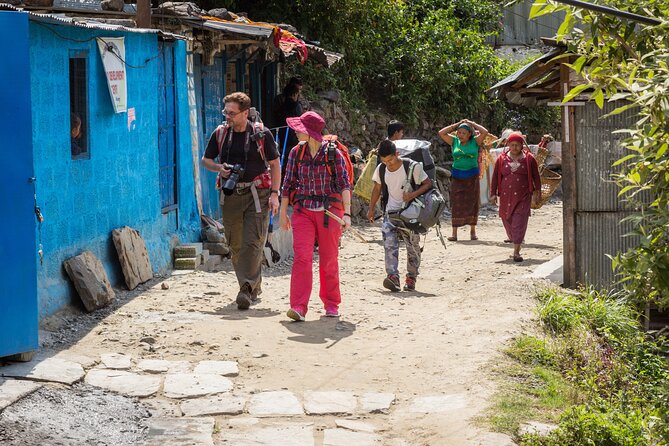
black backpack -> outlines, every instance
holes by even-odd
[[[424,172],[427,174],[428,178],[434,182],[436,177],[436,168],[434,160],[430,152],[430,142],[416,139],[402,139],[394,141],[401,158],[410,159],[422,163]]]

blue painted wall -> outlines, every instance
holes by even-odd
[[[38,348],[38,329],[36,267],[34,261],[36,255],[34,202],[33,185],[29,180],[33,175],[33,155],[32,151],[31,110],[28,15],[0,11],[0,68],[0,131],[5,168],[0,176],[0,221],[3,225],[0,231],[0,357],[27,352]]]
[[[145,34],[102,31],[30,22],[30,43],[34,168],[37,181],[37,197],[45,218],[41,235],[44,252],[44,263],[38,266],[38,297],[40,318],[50,315],[68,304],[77,302],[78,298],[63,268],[63,261],[86,250],[91,250],[103,263],[114,287],[124,287],[122,274],[111,238],[111,230],[126,225],[137,229],[145,240],[154,272],[165,272],[171,266],[171,247],[176,243],[175,234],[183,242],[197,240],[199,230],[199,218],[195,201],[193,178],[194,158],[191,151],[187,97],[185,42],[176,43],[175,58],[177,81],[177,123],[178,231],[173,232],[173,214],[161,214],[158,166],[158,38],[156,34]],[[69,122],[69,50],[88,50],[88,88],[89,120],[88,131],[90,159],[72,160],[70,153]],[[135,108],[136,122],[132,130],[128,129],[127,113],[114,113],[95,37],[125,37],[128,108]]]
[[[227,93],[225,87],[226,62],[224,57],[215,57],[213,65],[202,65],[202,59],[199,55],[195,58],[196,88],[196,96],[201,119],[200,134],[200,159],[204,154],[209,138],[213,132],[225,119],[222,112],[224,105],[223,99]],[[217,219],[221,217],[218,192],[215,188],[217,174],[202,167],[200,173],[203,213]]]

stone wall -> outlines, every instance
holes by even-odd
[[[339,96],[337,92],[323,92],[319,100],[313,101],[309,104],[313,110],[321,114],[325,118],[328,133],[336,133],[348,148],[357,147],[366,155],[377,146],[379,142],[387,137],[387,124],[393,117],[378,111],[364,112],[357,110],[346,114],[338,100]],[[452,123],[439,119],[420,118],[416,126],[405,125],[405,138],[426,140],[432,143],[430,150],[437,166],[442,167],[450,171],[450,149],[439,137],[437,132],[445,126]],[[360,219],[365,219],[368,207],[366,202],[355,195],[352,202],[352,215]],[[442,171],[438,176],[439,187],[448,199],[449,179]]]
[[[357,110],[346,113],[337,99],[339,94],[329,92],[323,92],[321,100],[313,101],[309,104],[313,110],[321,114],[325,118],[328,132],[337,134],[347,146],[360,148],[366,154],[377,146],[379,142],[387,136],[387,124],[393,117],[379,111],[370,111],[364,112]],[[447,145],[439,138],[437,132],[442,128],[451,123],[438,119],[420,118],[417,126],[406,126],[405,137],[432,141],[432,154],[437,164],[442,165],[447,162],[446,157]]]

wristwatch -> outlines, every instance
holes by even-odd
[[[279,190],[276,190],[272,189],[270,193],[270,194],[275,193],[278,195],[279,195]]]

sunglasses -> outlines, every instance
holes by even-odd
[[[225,109],[222,111],[224,116],[230,117],[233,118],[238,115],[248,110],[241,110],[238,112],[233,112]]]

